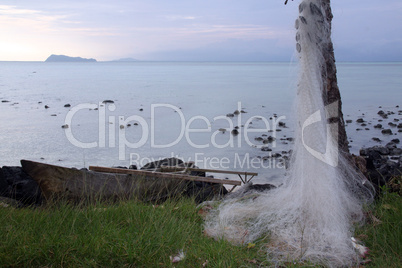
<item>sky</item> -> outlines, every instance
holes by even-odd
[[[140,60],[213,61],[291,61],[295,54],[295,35],[294,22],[297,16],[299,1],[290,1],[284,6],[284,0],[249,0],[245,1],[229,0],[87,0],[2,0],[0,4],[0,61],[43,61],[52,54],[59,54],[89,58],[105,61],[128,57]],[[337,61],[402,61],[402,0],[331,0],[333,14],[332,37]]]

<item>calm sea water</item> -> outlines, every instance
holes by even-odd
[[[115,166],[142,165],[154,159],[175,156],[188,161],[195,161],[199,167],[260,172],[257,181],[278,179],[284,172],[281,162],[275,158],[260,159],[274,153],[286,154],[291,148],[291,141],[285,140],[293,135],[292,119],[297,75],[297,65],[293,63],[226,63],[204,62],[114,62],[80,63],[8,62],[0,62],[0,165],[19,165],[19,159],[27,159],[66,166],[85,167],[92,165]],[[385,136],[372,127],[380,119],[376,112],[381,109],[394,112],[382,125],[402,119],[398,112],[402,107],[402,63],[338,63],[338,80],[341,91],[345,118],[354,120],[347,128],[352,152],[358,152],[359,148],[377,144],[371,137],[379,137],[385,142],[393,138],[401,137],[396,128],[390,127],[396,135]],[[361,127],[354,122],[359,116],[369,120],[368,130],[355,130]],[[264,145],[254,138],[275,136],[276,142]],[[279,132],[267,132],[280,121],[288,125]],[[241,109],[245,112],[229,118],[227,114]],[[230,132],[238,125],[241,134],[233,136]],[[261,151],[261,146],[268,146],[273,152]],[[105,99],[115,102],[102,104]],[[72,107],[63,107],[68,103]],[[66,123],[70,127],[62,128]]]

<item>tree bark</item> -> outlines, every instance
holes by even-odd
[[[331,38],[331,24],[333,16],[330,4],[330,0],[320,0],[321,4],[325,11],[325,15],[327,20],[329,24],[329,34],[328,41],[325,45],[324,43],[322,48],[325,61],[324,80],[324,90],[323,94],[324,104],[327,105],[336,102],[338,103],[338,110],[337,117],[330,118],[330,123],[338,123],[338,146],[339,152],[345,155],[349,155],[349,150],[347,137],[343,115],[342,110],[342,104],[341,97],[337,81],[337,68],[336,70],[334,51],[333,44]]]

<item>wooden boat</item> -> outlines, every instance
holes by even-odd
[[[62,198],[69,200],[81,201],[92,200],[104,200],[135,199],[145,201],[157,200],[179,195],[181,195],[186,192],[191,182],[207,182],[218,190],[223,184],[240,185],[241,181],[227,180],[222,180],[210,178],[168,173],[135,170],[98,167],[89,167],[98,171],[82,169],[69,168],[26,160],[21,160],[22,169],[29,175],[39,184],[44,198],[47,200]]]

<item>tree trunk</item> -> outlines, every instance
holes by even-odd
[[[321,0],[321,4],[325,11],[325,15],[327,20],[329,24],[329,35],[328,40],[330,41],[323,45],[322,50],[324,58],[326,63],[325,66],[326,70],[324,70],[325,77],[324,86],[325,91],[323,95],[324,103],[326,105],[336,102],[338,103],[338,110],[337,117],[330,118],[330,123],[338,123],[338,146],[339,152],[345,155],[349,155],[348,141],[343,117],[341,97],[337,81],[337,71],[335,63],[335,59],[333,45],[330,35],[331,33],[331,22],[333,17],[330,5],[330,0]]]

